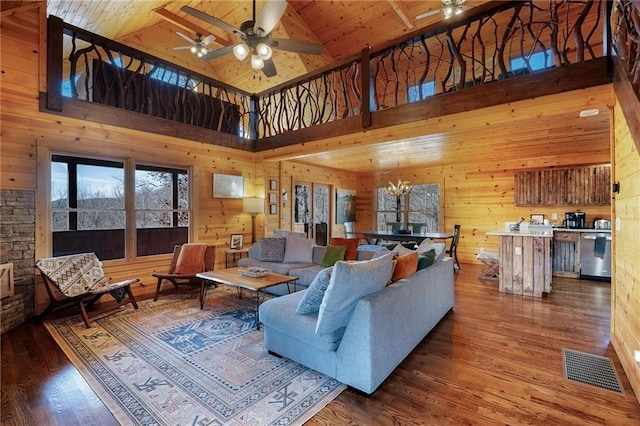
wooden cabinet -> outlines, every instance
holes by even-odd
[[[560,205],[604,205],[611,204],[610,165],[585,167],[530,170],[515,173],[514,192],[514,201],[517,206]]]
[[[553,276],[564,277],[579,278],[580,272],[580,232],[570,232],[554,231],[553,244]]]

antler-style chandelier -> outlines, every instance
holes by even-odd
[[[413,188],[411,184],[407,181],[401,181],[399,178],[397,184],[392,183],[394,182],[389,181],[387,187],[384,188],[385,193],[391,196],[398,197],[402,196],[407,195],[411,192]]]
[[[442,0],[444,5],[443,11],[445,19],[452,17],[453,15],[457,15],[463,12],[462,4],[466,1],[464,0]]]

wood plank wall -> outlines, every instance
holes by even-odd
[[[614,170],[615,180],[620,182],[620,193],[615,195],[615,216],[620,220],[620,230],[613,224],[614,279],[612,283],[612,319],[612,342],[637,397],[640,402],[640,364],[634,361],[634,350],[640,350],[640,264],[638,260],[640,256],[640,188],[640,153],[635,144],[630,130],[619,103],[616,103],[614,111],[614,129],[615,145]]]

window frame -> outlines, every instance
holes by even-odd
[[[137,232],[135,196],[135,173],[137,164],[150,168],[185,171],[188,179],[188,204],[187,209],[189,216],[187,235],[188,241],[193,241],[194,235],[197,228],[197,219],[195,215],[197,211],[197,201],[194,197],[196,169],[194,165],[166,164],[150,161],[146,161],[142,158],[119,156],[98,156],[80,152],[71,152],[42,147],[38,149],[37,158],[42,170],[37,179],[39,189],[36,198],[41,201],[36,205],[36,218],[43,239],[36,242],[37,257],[45,257],[53,255],[52,202],[52,165],[55,157],[75,158],[98,164],[122,163],[124,170],[124,198],[125,226],[124,257],[107,260],[109,262],[123,262],[127,263],[148,258],[154,256],[165,256],[172,253],[167,253],[144,255],[137,256]]]
[[[387,185],[379,185],[376,189],[376,199],[375,222],[376,229],[383,232],[387,232],[386,225],[386,221],[381,223],[379,219],[381,214],[388,215],[390,213],[395,221],[396,213],[395,208],[391,210],[380,210],[380,196],[385,197],[393,201],[395,207],[395,197],[387,195],[384,190]],[[437,186],[439,200],[437,212],[437,230],[433,230],[429,229],[428,232],[440,232],[443,226],[442,221],[443,216],[442,191],[442,184],[434,182],[432,183],[425,183],[413,184],[414,188],[422,186]],[[408,219],[409,224],[414,223],[411,219],[411,213],[431,213],[431,211],[415,210],[410,210],[411,202],[410,198],[414,194],[413,191],[409,194],[409,198],[407,201],[407,197],[401,197],[401,221],[404,222],[405,212],[409,220]],[[418,233],[422,230],[413,230]]]

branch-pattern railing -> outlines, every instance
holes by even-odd
[[[563,66],[604,56],[607,51],[607,20],[604,16],[607,0],[529,0],[491,4],[472,15],[452,21],[446,26],[433,26],[409,36],[408,40],[392,42],[387,47],[349,59],[335,66],[257,95],[253,95],[64,23],[64,32],[71,46],[66,72],[70,86],[68,96],[111,105],[257,140],[361,115],[364,128],[370,123],[371,112],[396,107],[427,98],[548,68]],[[618,26],[619,54],[627,63],[637,85],[640,74],[638,63],[638,15],[633,0],[620,0]]]
[[[251,96],[207,77],[125,46],[65,23],[63,43],[70,44],[70,53],[64,65],[68,80],[63,80],[63,95],[82,100],[99,103],[234,135],[246,137],[252,125],[251,108]]]
[[[637,96],[640,98],[640,2],[631,0],[616,0],[611,19],[612,29],[613,45],[619,58],[624,66],[628,74]]]
[[[555,0],[551,1],[521,1],[504,3],[496,6],[485,14],[471,17],[446,26],[432,29],[386,48],[370,54],[368,74],[358,68],[357,75],[370,76],[365,84],[352,77],[331,78],[328,83],[322,80],[324,74],[306,79],[282,89],[261,94],[258,100],[260,115],[258,119],[263,125],[258,131],[258,138],[267,137],[351,116],[352,111],[356,114],[364,98],[370,101],[370,111],[395,107],[442,94],[548,68],[566,65],[604,56],[606,42],[604,24],[605,0]],[[337,99],[341,108],[333,109],[338,114],[326,115],[319,111]],[[341,70],[363,63],[363,59],[343,65]],[[311,94],[310,83],[316,91],[313,97],[301,98],[299,93]],[[511,59],[521,60],[516,69],[512,64]]]

